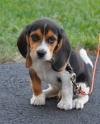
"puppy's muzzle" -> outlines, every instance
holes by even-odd
[[[46,55],[46,51],[44,50],[38,50],[37,52],[37,56],[40,58],[42,58]]]

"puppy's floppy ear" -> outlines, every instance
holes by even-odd
[[[32,59],[30,55],[30,46],[29,42],[28,35],[26,35],[27,47],[26,62],[26,67],[28,68],[32,66]]]
[[[17,45],[20,52],[23,57],[26,58],[26,67],[30,67],[32,64],[32,60],[30,56],[30,47],[28,39],[29,32],[31,28],[31,25],[26,26],[25,28],[20,35],[17,42]]]
[[[25,28],[21,33],[19,37],[17,42],[17,46],[21,54],[24,58],[26,58],[27,50],[27,44],[26,37],[29,27],[30,26],[26,26]]]
[[[56,47],[55,46],[55,51],[52,64],[52,68],[56,71],[60,71],[64,69],[62,68],[65,68],[66,64],[71,52],[71,47],[69,42],[63,29],[59,29],[58,32],[58,43]]]

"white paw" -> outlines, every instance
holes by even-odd
[[[71,102],[64,100],[61,99],[59,103],[58,102],[57,107],[61,109],[68,110],[72,109],[72,102]]]
[[[79,109],[83,109],[84,107],[84,101],[80,99],[77,99],[73,100],[73,108]]]
[[[43,93],[41,94],[37,96],[36,96],[33,94],[32,98],[30,100],[30,104],[33,105],[44,105],[45,103],[45,95]]]

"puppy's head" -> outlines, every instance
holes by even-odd
[[[34,61],[34,59],[38,59],[40,61],[49,61],[53,60],[52,65],[53,69],[58,71],[59,70],[63,67],[67,60],[70,53],[70,46],[65,34],[63,30],[60,28],[53,22],[47,19],[40,19],[42,20],[38,20],[27,26],[26,27],[21,34],[18,39],[17,45],[19,50],[22,55],[22,56],[26,58],[26,66],[29,67],[32,65],[32,61]]]

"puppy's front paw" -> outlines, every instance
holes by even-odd
[[[37,96],[36,96],[33,94],[32,98],[30,100],[30,104],[33,105],[44,105],[45,103],[45,95],[43,93],[41,94]]]
[[[80,99],[75,98],[77,99],[73,100],[73,108],[79,109],[83,109],[84,107],[84,101]]]
[[[72,108],[72,102],[71,102],[64,100],[61,99],[59,103],[57,105],[58,108],[66,110],[71,110]]]

